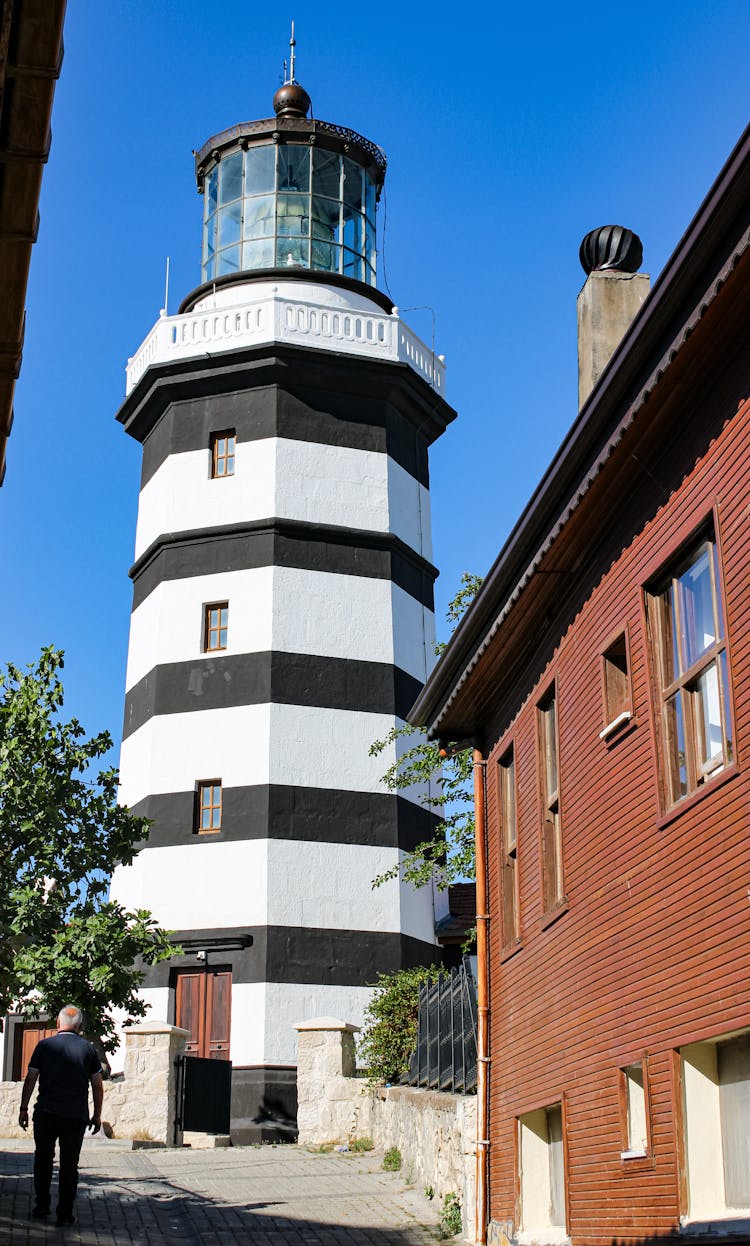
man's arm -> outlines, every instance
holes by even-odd
[[[101,1126],[101,1115],[103,1100],[103,1079],[101,1071],[91,1075],[90,1079],[93,1101],[93,1111],[91,1123],[95,1126],[95,1132]]]
[[[28,1126],[28,1105],[35,1086],[39,1076],[39,1070],[29,1067],[26,1076],[23,1086],[19,1116],[19,1124],[22,1129],[26,1130]]]

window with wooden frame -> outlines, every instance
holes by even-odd
[[[519,914],[517,826],[514,751],[512,745],[499,761],[497,769],[500,833],[502,946],[506,949],[518,943],[520,938]]]
[[[227,649],[228,625],[228,601],[206,605],[204,609],[203,648],[205,653]]]
[[[647,1157],[649,1149],[649,1094],[647,1064],[645,1060],[620,1069],[621,1109],[625,1147],[621,1154],[623,1161]]]
[[[220,778],[199,782],[197,787],[196,800],[196,833],[201,834],[215,833],[221,830],[222,816],[222,787]]]
[[[602,656],[605,725],[600,734],[600,739],[607,739],[616,733],[632,719],[632,707],[630,677],[628,639],[627,634],[624,630],[607,648]]]
[[[712,525],[646,591],[647,612],[653,667],[656,679],[655,697],[659,724],[658,730],[665,805],[673,806],[721,772],[732,762],[734,755],[729,674],[718,550]]]
[[[235,446],[236,436],[234,430],[226,430],[213,434],[211,440],[211,478],[222,478],[234,475],[235,455]]]
[[[554,684],[537,708],[539,771],[541,806],[542,834],[543,899],[545,914],[565,903],[563,873],[559,785],[559,769],[556,690]]]

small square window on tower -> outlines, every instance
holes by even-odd
[[[607,739],[632,720],[632,706],[627,633],[623,631],[608,647],[602,655],[604,692],[604,705],[605,725],[600,734],[600,739]]]
[[[206,605],[204,611],[203,646],[204,652],[220,651],[227,649],[228,627],[228,601]]]
[[[227,430],[214,434],[211,439],[211,474],[212,478],[228,477],[234,475],[235,451],[235,430]]]
[[[222,808],[222,787],[220,778],[198,782],[197,790],[196,811],[196,832],[200,834],[213,833],[221,830]]]

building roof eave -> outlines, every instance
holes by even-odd
[[[496,559],[480,591],[464,617],[409,714],[410,723],[427,727],[430,738],[449,738],[475,728],[459,705],[460,697],[481,658],[563,526],[569,521],[591,484],[700,319],[750,244],[750,129],[748,125],[591,394],[578,415]]]

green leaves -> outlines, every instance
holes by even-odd
[[[410,1056],[416,1045],[419,995],[420,983],[439,974],[442,970],[436,967],[419,967],[379,975],[370,1001],[365,1010],[365,1023],[357,1045],[359,1057],[367,1070],[371,1083],[395,1082],[408,1068]]]
[[[118,773],[111,766],[92,773],[94,763],[111,749],[112,739],[106,731],[88,739],[78,719],[61,720],[63,654],[51,647],[42,650],[39,660],[24,672],[11,663],[0,676],[0,1016],[14,1007],[31,1016],[43,1011],[53,1015],[66,1003],[74,1002],[86,1013],[88,1033],[102,1039],[106,1051],[115,1047],[112,1008],[121,1009],[132,1018],[144,1015],[144,1006],[135,993],[142,976],[134,963],[162,959],[175,951],[147,912],[130,913],[106,899],[110,875],[119,864],[129,864],[148,835],[148,822],[116,804]]]
[[[418,887],[434,882],[443,890],[455,882],[475,878],[475,853],[472,758],[469,748],[445,759],[441,758],[438,744],[429,740],[422,729],[406,724],[391,729],[385,738],[370,745],[369,756],[378,756],[387,750],[395,752],[396,759],[390,764],[382,777],[382,782],[392,793],[411,789],[411,796],[438,815],[433,835],[402,856],[399,863],[375,879],[372,885],[377,886],[398,877]],[[482,584],[482,578],[466,572],[461,576],[461,588],[449,604],[446,618],[454,626],[460,621]],[[438,654],[446,646],[436,646]]]

